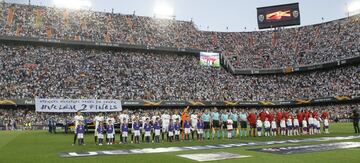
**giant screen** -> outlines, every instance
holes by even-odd
[[[219,53],[209,52],[200,52],[200,65],[207,66],[216,67],[220,67],[220,64]]]
[[[276,27],[288,26],[295,25],[300,25],[300,17],[299,4],[297,3],[291,3],[293,4],[288,4],[273,6],[263,7],[257,8],[257,17],[258,25],[259,29],[271,28]]]

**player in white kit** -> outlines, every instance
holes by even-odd
[[[106,122],[107,126],[114,126],[115,121],[116,122],[114,117],[113,114],[111,114],[106,118]],[[110,139],[115,140],[115,129],[112,130],[113,134],[112,132],[113,137]],[[107,139],[107,143],[109,141],[108,137]]]
[[[132,128],[133,128],[133,126],[134,122],[138,119],[139,119],[138,113],[135,113],[131,115]],[[134,131],[133,129],[131,131],[132,135],[131,133],[131,143],[133,143],[134,139],[134,134],[135,136]]]
[[[288,136],[292,136],[293,130],[293,125],[292,118],[290,115],[286,121],[287,130],[287,134]]]
[[[77,111],[76,115],[74,117],[75,129],[74,134],[75,132],[74,137],[73,145],[74,145],[76,144],[77,136],[76,130],[78,125],[81,124],[79,123],[84,121],[84,117],[82,116],[80,111]]]
[[[311,113],[309,119],[308,117],[308,122],[309,134],[312,135],[314,134],[314,130],[315,122],[313,117]]]
[[[174,111],[171,115],[171,119],[173,123],[174,125],[177,119],[181,122],[181,117],[178,111]]]
[[[95,123],[95,131],[94,132],[95,144],[97,144],[98,136],[98,130],[97,130],[99,126],[99,123],[104,121],[104,117],[103,117],[102,113],[100,113],[96,116],[95,117],[94,119]]]
[[[157,121],[157,119],[160,119],[159,113],[157,111],[152,115],[151,120],[151,124],[154,126]],[[152,142],[154,142],[155,138],[155,128],[153,128],[152,137]]]
[[[314,126],[315,130],[316,135],[317,134],[321,134],[321,126],[320,119],[318,118],[314,118],[315,124],[315,128]]]
[[[170,116],[167,112],[166,110],[164,113],[164,114],[161,115],[162,129],[162,141],[164,141],[164,134],[168,135],[167,136],[167,140],[169,140],[169,136],[167,132],[168,132],[168,129],[170,122],[171,117]]]
[[[286,122],[285,117],[283,117],[280,122],[280,125],[281,135],[284,136],[286,135]]]
[[[120,140],[119,144],[121,144],[123,141],[122,135],[123,135],[121,131],[122,131],[121,128],[122,125],[126,123],[127,125],[129,122],[129,115],[127,114],[127,110],[123,110],[122,112],[118,117],[118,118],[120,122]]]
[[[260,138],[262,135],[262,130],[263,124],[261,120],[259,118],[256,122],[256,126],[258,135]]]
[[[151,119],[150,118],[147,113],[144,113],[142,117],[141,118],[141,122],[140,120],[141,124],[141,138],[142,142],[144,142],[145,134],[145,128],[144,127],[147,121],[147,119]]]
[[[294,125],[293,129],[293,133],[295,136],[299,135],[299,125],[300,127],[299,123],[299,119],[298,121],[297,116],[294,116],[293,125]]]
[[[302,122],[302,132],[303,130],[302,134],[305,135],[307,134],[308,128],[306,119],[304,118]]]
[[[195,140],[194,135],[196,131],[198,120],[198,116],[197,112],[193,112],[190,116],[191,122],[191,130],[192,140]],[[198,138],[198,133],[196,134],[197,136],[197,140]]]
[[[271,122],[272,136],[276,136],[277,128],[277,124],[275,120],[275,119]]]
[[[172,118],[173,122],[175,122],[177,118],[178,119],[181,120],[181,117],[178,111],[175,111],[174,114],[171,115],[171,120]]]
[[[270,136],[270,132],[271,126],[270,122],[267,117],[264,122],[265,134],[266,137],[269,137]]]
[[[325,134],[329,134],[329,121],[326,117],[323,121],[323,127],[325,131]]]

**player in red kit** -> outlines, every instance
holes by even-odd
[[[289,115],[290,117],[289,112],[285,111],[283,111],[283,112],[283,117],[285,117],[285,119],[289,119]]]
[[[321,119],[323,120],[327,119],[328,120],[329,119],[329,115],[328,111],[324,110],[326,111],[323,111],[321,115]],[[323,127],[324,132],[325,131],[325,127]]]
[[[304,117],[302,112],[299,110],[297,110],[296,116],[299,122],[299,125],[300,133],[302,133],[302,129],[303,125],[302,127],[303,116]]]
[[[326,110],[322,112],[321,117],[322,119],[326,119],[330,117],[329,116],[328,110],[327,112]]]
[[[266,116],[268,118],[269,122],[272,122],[274,119],[274,114],[272,112],[268,111],[265,113],[267,113]]]
[[[312,114],[314,118],[318,118],[318,112],[317,111],[313,111]]]
[[[254,136],[255,138],[256,123],[256,118],[257,118],[255,113],[254,112],[250,112],[247,117],[247,119],[250,125],[250,129],[249,134],[250,136]]]
[[[309,109],[308,111],[307,109],[304,113],[304,117],[303,118],[307,120],[309,119],[310,115]]]
[[[260,112],[259,115],[259,119],[263,122],[264,122],[266,118],[266,114],[264,110]]]
[[[276,116],[276,118],[277,122],[276,120],[278,128],[277,131],[277,135],[279,135],[279,131],[280,127],[279,128],[280,124],[281,119],[282,121],[283,115],[281,111],[277,111]]]

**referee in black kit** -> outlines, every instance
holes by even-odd
[[[353,117],[352,115],[354,129],[355,131],[355,133],[360,133],[359,124],[359,120],[360,116],[357,109],[354,109],[353,112]]]

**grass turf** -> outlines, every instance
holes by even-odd
[[[134,144],[106,146],[96,146],[93,142],[93,134],[89,134],[85,135],[85,140],[86,146],[72,146],[73,134],[65,134],[61,133],[55,134],[50,134],[45,131],[0,131],[0,163],[17,163],[21,162],[26,163],[45,163],[71,162],[78,163],[83,162],[87,163],[104,162],[109,163],[130,162],[163,163],[167,162],[171,163],[186,162],[197,162],[188,159],[177,157],[178,154],[200,153],[219,152],[226,152],[245,155],[250,155],[254,157],[246,158],[224,160],[220,162],[233,162],[244,161],[248,163],[257,162],[274,162],[278,163],[285,162],[304,162],[309,163],[314,162],[318,163],[323,162],[360,162],[360,148],[307,153],[302,154],[284,155],[250,151],[245,149],[258,148],[262,146],[257,146],[233,148],[206,150],[196,150],[177,152],[153,154],[120,155],[70,158],[63,158],[59,157],[59,152],[87,151],[125,149],[166,147],[169,146],[185,146],[227,143],[235,143],[253,141],[268,141],[275,140],[298,139],[314,137],[335,136],[346,136],[353,135],[352,123],[340,123],[336,124],[331,124],[330,135],[300,136],[284,137],[280,136],[267,138],[263,137],[249,138],[240,138],[229,140],[207,140],[203,142],[192,141],[186,142],[151,144]],[[282,145],[271,145],[274,146],[288,146],[306,144],[319,144],[320,142],[309,142],[311,143],[302,143]],[[321,142],[320,143],[341,142],[339,141]],[[360,141],[359,139],[345,141]],[[118,133],[116,138],[119,139]]]

